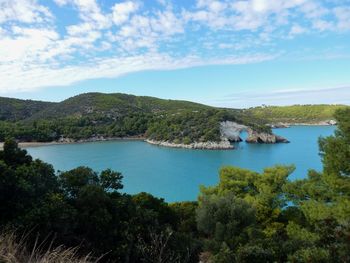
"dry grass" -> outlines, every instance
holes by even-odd
[[[29,250],[26,244],[26,236],[18,238],[14,232],[4,232],[0,234],[0,263],[89,263],[98,262],[99,260],[94,260],[89,256],[81,257],[77,255],[77,248],[73,248],[67,249],[62,246],[52,248],[51,244],[46,243],[40,243],[36,242],[33,249]],[[48,248],[44,249],[43,247],[48,245]]]

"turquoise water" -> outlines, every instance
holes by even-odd
[[[98,142],[79,144],[47,146],[28,148],[28,152],[35,158],[39,158],[51,164],[58,170],[64,171],[80,166],[88,166],[97,171],[108,168],[121,172],[124,176],[124,191],[132,194],[144,191],[163,198],[168,202],[188,200],[195,200],[198,194],[200,185],[212,185],[218,183],[218,171],[221,166],[228,165],[233,165],[257,171],[262,171],[264,167],[272,166],[278,164],[295,164],[297,169],[292,175],[290,179],[302,178],[306,176],[308,169],[322,170],[322,166],[318,151],[317,141],[319,136],[328,136],[333,134],[335,128],[328,126],[299,126],[286,129],[278,129],[274,132],[291,140],[290,144],[260,145],[241,143],[237,144],[237,149],[222,151],[176,149],[155,146],[139,141],[126,141]]]

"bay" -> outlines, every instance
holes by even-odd
[[[277,165],[295,165],[296,169],[289,179],[293,180],[305,178],[309,169],[323,170],[318,148],[318,137],[323,136],[328,136],[333,134],[335,127],[329,126],[294,126],[286,129],[277,129],[273,132],[290,140],[290,144],[247,144],[243,142],[235,145],[236,150],[195,150],[168,148],[151,145],[141,141],[118,141],[96,142],[77,144],[53,145],[27,148],[27,150],[34,158],[38,158],[53,165],[56,170],[64,171],[80,166],[88,166],[97,171],[109,168],[121,172],[123,176],[124,191],[131,194],[142,192],[148,192],[169,202],[191,200],[196,200],[199,192],[199,185],[207,186],[216,184],[219,178],[218,174],[220,167],[228,165],[245,168],[260,172],[266,167]]]

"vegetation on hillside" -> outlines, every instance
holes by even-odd
[[[31,120],[50,119],[72,117],[89,117],[93,119],[107,118],[112,120],[117,119],[122,116],[131,115],[129,114],[172,112],[180,112],[184,110],[198,110],[207,109],[211,107],[200,104],[186,101],[172,100],[167,100],[151,97],[139,96],[117,93],[113,94],[95,93],[85,93],[65,100],[34,115],[30,118]]]
[[[66,100],[60,103],[53,103],[39,111],[34,111],[36,105],[33,101],[33,108],[30,115],[16,122],[11,118],[0,121],[0,141],[4,141],[6,137],[13,137],[21,141],[50,141],[57,140],[62,137],[78,140],[99,136],[110,137],[120,137],[143,136],[155,117],[161,114],[180,113],[184,111],[206,110],[210,107],[195,103],[183,101],[165,100],[149,97],[140,97],[123,94],[86,93]],[[12,102],[12,99],[3,98],[4,101]],[[23,104],[27,101],[14,100]],[[2,104],[0,108],[4,108]]]
[[[97,173],[86,167],[79,167],[70,171],[55,173],[51,165],[33,159],[12,140],[7,140],[0,154],[0,228],[16,228],[18,233],[25,233],[31,229],[27,239],[29,247],[53,234],[55,238],[52,246],[80,247],[77,255],[103,256],[101,262],[198,262],[200,257],[202,262],[224,263],[263,262],[329,262],[344,263],[350,260],[350,108],[337,111],[335,116],[339,124],[335,135],[320,140],[320,147],[324,168],[321,172],[311,170],[306,179],[294,181],[287,180],[294,168],[293,166],[278,166],[265,169],[263,173],[259,173],[234,167],[223,167],[220,172],[220,181],[216,186],[202,188],[197,202],[187,202],[168,204],[163,200],[146,193],[131,195],[122,193],[122,174],[108,170]]]
[[[30,117],[39,112],[44,110],[49,107],[54,105],[56,103],[38,101],[28,100],[24,100],[0,97],[0,121],[16,121],[23,120]]]
[[[295,105],[291,106],[266,106],[251,108],[244,111],[249,116],[260,119],[264,119],[271,123],[285,122],[288,123],[315,123],[323,121],[327,121],[332,120],[335,113],[339,109],[345,108],[348,106],[340,105]]]
[[[223,110],[191,102],[159,99],[150,97],[140,97],[123,94],[88,93],[73,97],[62,102],[54,104],[18,122],[6,120],[0,122],[0,141],[4,141],[8,137],[13,137],[21,141],[37,141],[42,142],[58,140],[63,137],[78,140],[88,139],[94,137],[146,137],[153,139],[187,143],[205,141],[220,141],[220,120],[234,120],[246,123],[255,129],[270,131],[263,121],[251,120],[243,115],[237,110]]]
[[[337,109],[346,108],[346,106],[336,105],[301,105],[281,107],[258,107],[245,110],[221,109],[187,101],[165,100],[156,98],[119,94],[87,93],[70,98],[59,103],[50,103],[0,98],[0,141],[4,141],[8,137],[13,137],[20,141],[36,141],[43,142],[54,141],[64,138],[76,140],[84,140],[99,137],[109,138],[114,137],[145,137],[149,139],[188,144],[193,142],[220,141],[220,122],[230,120],[246,125],[259,132],[271,133],[271,129],[265,124],[278,122],[299,123],[304,122],[311,123],[333,119],[332,116]]]

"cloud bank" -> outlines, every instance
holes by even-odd
[[[276,58],[283,50],[278,46],[278,41],[288,41],[301,35],[333,34],[347,34],[350,30],[350,12],[349,1],[283,0],[270,1],[266,0],[220,0],[195,0],[181,6],[176,1],[158,0],[143,1],[133,0],[122,1],[70,0],[39,1],[35,0],[0,0],[0,93],[30,91],[50,86],[70,85],[75,82],[95,78],[111,78],[138,71],[149,70],[168,70],[198,66],[222,64],[241,64],[256,63]],[[74,19],[66,19],[65,11],[75,15]]]

